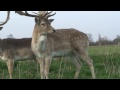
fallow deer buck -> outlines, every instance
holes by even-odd
[[[48,79],[50,65],[52,60],[52,58],[57,57],[64,57],[68,56],[71,57],[72,60],[76,66],[76,70],[74,78],[77,79],[79,75],[81,67],[80,58],[84,60],[88,65],[90,68],[93,80],[94,79],[95,79],[94,67],[93,66],[93,61],[89,58],[87,48],[88,50],[89,42],[88,38],[86,34],[75,29],[57,29],[55,30],[51,25],[51,23],[53,20],[54,19],[48,20],[48,17],[50,17],[56,14],[50,15],[51,11],[50,13],[47,12],[46,14],[42,15],[36,15],[28,14],[26,11],[25,13],[23,12],[21,13],[17,12],[18,14],[33,17],[35,17],[35,23],[36,23],[33,31],[31,47],[32,47],[32,51],[33,51],[37,58],[37,60],[40,64],[40,67],[41,79]]]
[[[18,61],[23,60],[36,60],[36,59],[33,52],[32,53],[31,46],[31,42],[32,38],[28,38],[16,39],[8,38],[6,39],[0,39],[0,56],[2,59],[3,60],[6,62],[8,68],[9,76],[10,74],[10,79],[12,79],[12,74],[14,66],[14,61],[16,61],[20,60]]]
[[[2,60],[6,62],[7,65],[10,78],[11,79],[12,79],[12,75],[14,66],[14,61],[18,61],[19,59],[19,61],[24,60],[33,60],[37,61],[36,60],[35,56],[31,49],[31,42],[32,38],[28,38],[16,39],[6,38],[8,39],[0,39],[0,56]],[[8,22],[10,14],[10,11],[7,11],[7,17],[5,21],[0,24],[0,26],[6,24]],[[20,13],[22,12],[20,11],[15,11]]]

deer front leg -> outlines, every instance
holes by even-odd
[[[45,61],[45,71],[44,69],[45,78],[48,79],[49,71],[52,59],[52,56],[46,56]]]
[[[39,58],[37,61],[39,62],[40,66],[40,71],[41,79],[45,79],[44,71],[45,67],[45,62],[43,58]]]
[[[6,62],[8,69],[8,70],[10,77],[11,80],[12,78],[13,69],[14,65],[14,61],[13,60],[10,60],[6,61]]]

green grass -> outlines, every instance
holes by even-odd
[[[119,79],[120,77],[120,46],[91,46],[89,49],[89,55],[90,57],[93,61],[94,66],[95,70],[96,78],[99,79]],[[57,60],[53,60],[51,65],[50,70],[49,78],[52,79],[73,79],[76,68],[74,64],[69,61],[69,57],[68,59]],[[18,61],[20,62],[15,62],[15,64],[13,74],[13,78],[16,79],[40,79],[39,66],[39,64],[33,61]],[[79,79],[91,79],[91,73],[89,68],[85,62],[83,60],[82,63],[82,68],[79,77]],[[9,79],[9,76],[6,64],[5,62],[0,61],[0,79]]]

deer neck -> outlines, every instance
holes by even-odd
[[[43,34],[39,32],[34,32],[33,36],[32,37],[32,42],[35,44],[39,44],[37,43],[41,44],[39,43],[45,43],[46,39],[47,39],[47,35],[45,34]]]
[[[43,34],[41,30],[39,29],[38,25],[35,25],[32,37],[32,43],[34,43],[34,44],[38,43],[39,39],[40,39],[40,37],[43,42],[46,36],[46,34]]]
[[[35,51],[34,53],[40,58],[41,58],[45,57],[46,43],[47,35],[43,35],[43,34],[39,36],[37,40],[37,43],[35,45],[35,49],[34,47]]]
[[[45,55],[43,55],[45,51],[46,47],[47,34],[43,34],[40,30],[40,28],[39,30],[37,26],[36,26],[33,32],[32,39],[32,50],[36,56],[37,54],[38,57],[42,57]]]

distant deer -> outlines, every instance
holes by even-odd
[[[95,79],[94,67],[93,66],[93,61],[89,58],[87,48],[88,50],[89,42],[88,38],[86,34],[75,29],[55,29],[51,26],[51,22],[55,19],[47,19],[50,17],[56,14],[57,13],[50,15],[51,12],[47,12],[43,15],[36,15],[28,14],[26,10],[25,12],[20,11],[16,11],[17,14],[33,17],[35,17],[35,23],[36,23],[33,31],[32,38],[32,42],[31,44],[32,50],[37,58],[37,60],[40,64],[40,67],[41,79],[48,79],[50,65],[52,60],[52,58],[57,57],[64,57],[68,56],[71,57],[72,60],[76,66],[76,70],[75,74],[74,79],[77,79],[79,75],[81,67],[80,58],[86,62],[90,68],[93,80],[94,79]]]
[[[29,60],[36,60],[35,56],[31,49],[31,42],[32,38],[26,38],[18,39],[8,38],[6,39],[0,39],[0,56],[2,59],[2,60],[6,62],[8,68],[9,76],[10,74],[10,79],[14,78],[12,76],[14,65],[14,61]]]

